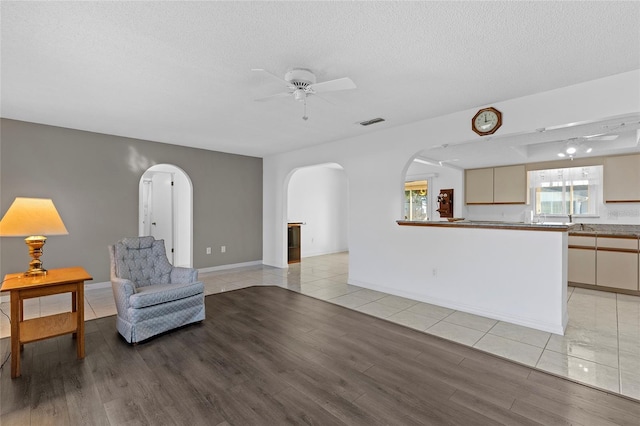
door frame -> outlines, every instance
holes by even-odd
[[[144,206],[143,191],[144,181],[149,179],[153,174],[158,172],[171,173],[175,183],[173,189],[173,232],[174,260],[174,266],[192,267],[193,263],[193,187],[191,179],[185,171],[175,165],[169,164],[160,164],[149,167],[141,176],[139,182],[138,234],[140,236],[145,236],[144,221]]]

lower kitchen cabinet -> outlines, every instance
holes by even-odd
[[[569,236],[568,263],[568,281],[574,283],[579,283],[592,285],[596,285],[596,238],[585,236]]]
[[[579,283],[592,285],[596,285],[596,253],[595,248],[569,248],[568,253],[568,282]]]
[[[589,236],[576,236],[570,235],[568,253],[568,282],[573,285],[583,285],[588,288],[601,288],[602,290],[624,292],[630,291],[639,292],[640,272],[640,250],[638,237],[614,236],[593,237]]]
[[[609,251],[598,250],[597,257],[597,278],[596,282],[597,286],[608,287],[638,291],[638,253],[629,253]]]
[[[596,285],[604,287],[610,287],[638,291],[638,274],[639,270],[638,265],[638,238],[621,238],[597,237],[597,274]]]

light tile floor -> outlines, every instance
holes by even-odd
[[[257,285],[275,285],[378,317],[510,359],[514,361],[629,397],[640,399],[640,297],[588,290],[569,287],[568,298],[569,323],[565,335],[561,336],[408,299],[348,284],[348,252],[329,255],[304,258],[300,264],[290,265],[289,270],[262,266],[246,267],[200,274],[207,295]],[[85,320],[116,314],[111,288],[93,288],[89,285],[85,293]],[[66,294],[25,301],[25,318],[67,311],[70,304],[70,296]],[[10,336],[10,323],[4,315],[0,315],[0,337]],[[9,313],[9,303],[1,303],[0,307],[4,313]]]

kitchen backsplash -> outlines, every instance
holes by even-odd
[[[573,222],[578,223],[614,224],[627,225],[640,225],[640,204],[636,203],[617,203],[613,204],[600,204],[599,209],[598,217],[573,217]],[[526,216],[531,213],[532,205],[464,205],[466,211],[464,217],[471,220],[483,220],[517,222],[525,222]],[[557,222],[569,222],[568,216],[549,216],[541,218],[546,221]],[[535,220],[539,217],[534,213]]]

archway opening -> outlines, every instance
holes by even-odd
[[[174,165],[166,164],[159,164],[151,167],[144,172],[140,179],[139,186],[139,236],[151,235],[158,239],[164,239],[168,260],[175,266],[192,267],[193,261],[193,190],[192,183],[185,171]]]
[[[463,188],[464,171],[456,166],[443,162],[439,162],[426,157],[425,152],[421,151],[414,155],[408,162],[405,167],[401,184],[403,193],[401,212],[401,218],[405,220],[418,221],[440,221],[443,216],[439,210],[438,198],[441,192],[450,190],[456,193],[450,208],[456,216],[464,216],[465,211]]]
[[[300,258],[348,251],[348,183],[347,176],[342,166],[335,163],[327,163],[297,169],[292,172],[287,187],[287,201],[286,212],[287,222],[300,224]]]

